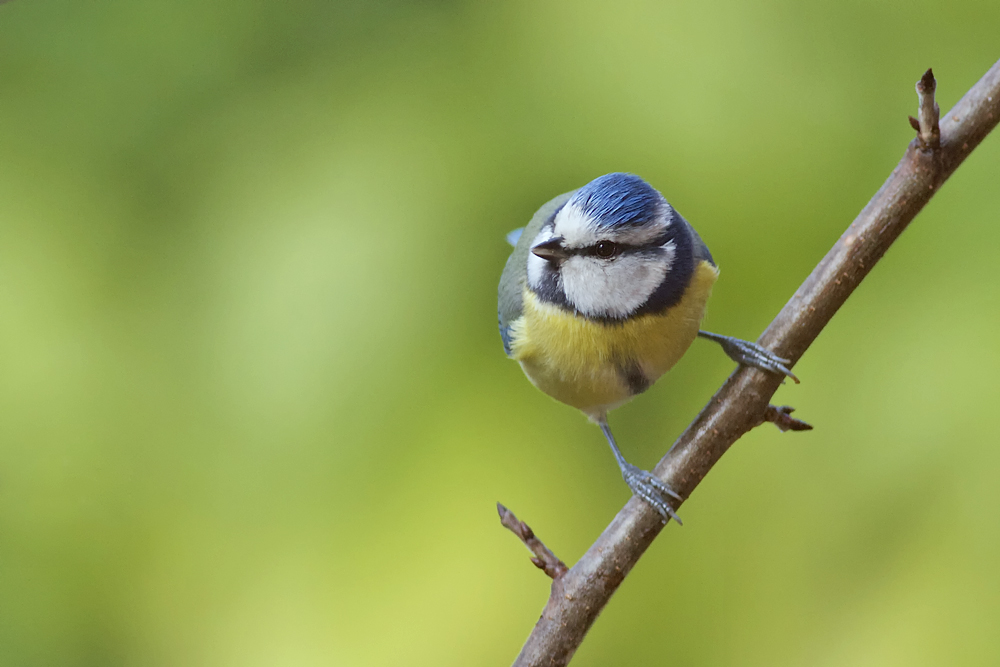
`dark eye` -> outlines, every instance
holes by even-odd
[[[615,243],[610,241],[601,241],[596,244],[595,250],[598,257],[605,258],[612,258],[617,252],[617,247]]]

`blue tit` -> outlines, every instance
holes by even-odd
[[[676,363],[699,335],[719,343],[734,361],[793,377],[784,360],[756,344],[699,330],[718,271],[710,251],[689,223],[652,186],[633,174],[612,173],[597,178],[581,188],[559,196],[542,206],[523,230],[515,230],[507,238],[515,248],[506,263],[499,285],[499,326],[505,353],[518,362],[531,382],[548,395],[578,409],[602,429],[630,489],[664,517],[677,519],[669,500],[681,498],[656,476],[627,462],[618,447],[607,422],[607,413],[643,392]]]

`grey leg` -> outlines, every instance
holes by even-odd
[[[680,496],[650,472],[641,469],[627,462],[620,451],[611,432],[606,420],[601,420],[599,424],[610,445],[615,456],[625,481],[634,494],[644,500],[660,513],[664,522],[671,518],[681,525],[681,521],[670,505],[667,499],[672,498],[682,500]]]
[[[770,372],[782,374],[792,379],[795,383],[799,383],[799,379],[785,366],[789,360],[777,356],[768,350],[752,342],[699,330],[698,336],[719,343],[725,353],[733,360],[740,364],[746,365]]]

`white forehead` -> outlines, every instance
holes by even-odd
[[[553,221],[552,237],[562,237],[566,247],[580,248],[591,246],[601,240],[610,240],[631,245],[641,245],[649,242],[661,235],[669,225],[669,204],[664,203],[662,213],[646,223],[625,225],[612,228],[602,225],[571,200],[558,211]]]

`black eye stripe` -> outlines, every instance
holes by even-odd
[[[610,239],[603,239],[592,245],[581,248],[567,249],[569,254],[583,256],[592,256],[602,258],[609,258],[598,253],[598,244],[602,243],[613,243],[616,250],[612,256],[618,256],[624,254],[640,254],[658,251],[660,247],[669,241],[672,237],[668,230],[659,236],[641,245],[633,244],[628,244],[615,242]]]

